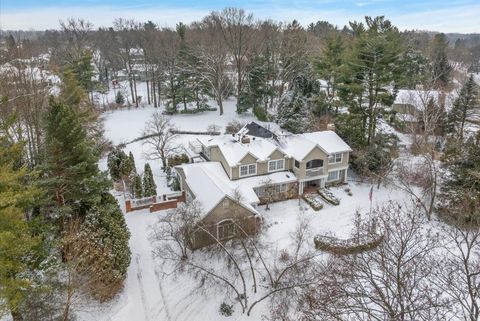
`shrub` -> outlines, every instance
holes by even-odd
[[[198,108],[192,109],[184,109],[180,111],[180,114],[194,114],[207,111],[217,111],[217,108],[205,106],[205,107]]]
[[[116,95],[115,101],[117,103],[115,104],[122,105],[125,103],[125,99],[123,95],[119,90]]]
[[[184,153],[180,154],[178,154],[168,157],[168,162],[167,162],[170,167],[172,167],[186,163],[189,163],[190,160],[188,156]]]
[[[259,106],[253,108],[253,113],[259,121],[266,121],[268,120],[267,113],[265,109]]]
[[[237,121],[232,121],[227,124],[225,128],[225,134],[236,134],[240,129],[244,127],[244,124],[241,123]]]
[[[220,128],[221,127],[215,124],[211,124],[207,126],[207,133],[212,134],[218,133]]]
[[[230,316],[232,315],[234,311],[233,309],[233,305],[230,305],[224,302],[220,305],[220,307],[219,311],[221,315],[226,316]]]

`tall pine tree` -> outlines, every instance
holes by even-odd
[[[452,108],[451,112],[449,116],[450,127],[454,131],[456,135],[459,140],[463,140],[466,123],[470,117],[479,112],[480,106],[480,100],[478,86],[475,82],[472,74],[467,81],[463,86],[460,92],[459,96],[455,101]]]
[[[94,142],[89,139],[86,130],[80,122],[80,118],[74,108],[52,98],[45,120],[45,141],[43,171],[45,188],[56,202],[57,206],[71,205],[83,207],[90,206],[98,201],[101,194],[104,190],[108,190],[110,183],[104,174],[99,171],[97,163],[98,157],[95,152]]]
[[[435,36],[431,44],[430,54],[430,58],[432,62],[432,80],[435,86],[440,88],[447,86],[451,78],[453,69],[449,62],[447,57],[446,50],[448,47],[448,42],[445,34],[441,33]]]
[[[143,179],[143,191],[144,197],[155,196],[157,195],[156,188],[156,183],[155,185],[153,174],[150,166],[147,162],[145,165]]]
[[[34,267],[40,260],[40,249],[41,238],[32,233],[25,218],[25,207],[31,204],[40,191],[35,187],[24,185],[29,182],[27,168],[17,165],[21,164],[19,156],[22,150],[22,144],[10,145],[0,136],[0,318],[4,312],[10,313],[13,321],[23,321],[22,305],[35,285],[31,272]]]

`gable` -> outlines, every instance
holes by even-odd
[[[270,157],[269,155],[270,160],[281,159],[285,158],[285,154],[280,151],[279,149],[275,149],[270,155]]]
[[[319,146],[315,146],[304,158],[303,160],[305,161],[309,161],[313,159],[321,159],[325,160],[329,157],[328,156]]]
[[[203,222],[209,224],[215,224],[223,220],[228,219],[237,219],[235,220],[243,219],[256,214],[240,203],[235,203],[230,197],[226,196],[221,199],[211,211],[209,211],[203,219]],[[224,201],[228,202],[227,208],[224,208]]]
[[[257,162],[257,158],[252,155],[253,154],[248,153],[240,160],[240,164],[244,165],[248,164],[255,163]]]

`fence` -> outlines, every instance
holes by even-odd
[[[150,212],[154,212],[166,209],[176,208],[178,202],[185,202],[185,196],[184,192],[173,192],[175,193],[166,194],[138,199],[128,199],[125,201],[126,213],[130,212],[144,209],[149,208]]]

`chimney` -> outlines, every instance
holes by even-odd
[[[334,123],[330,123],[328,124],[327,125],[327,130],[330,130],[335,132],[336,128]]]

